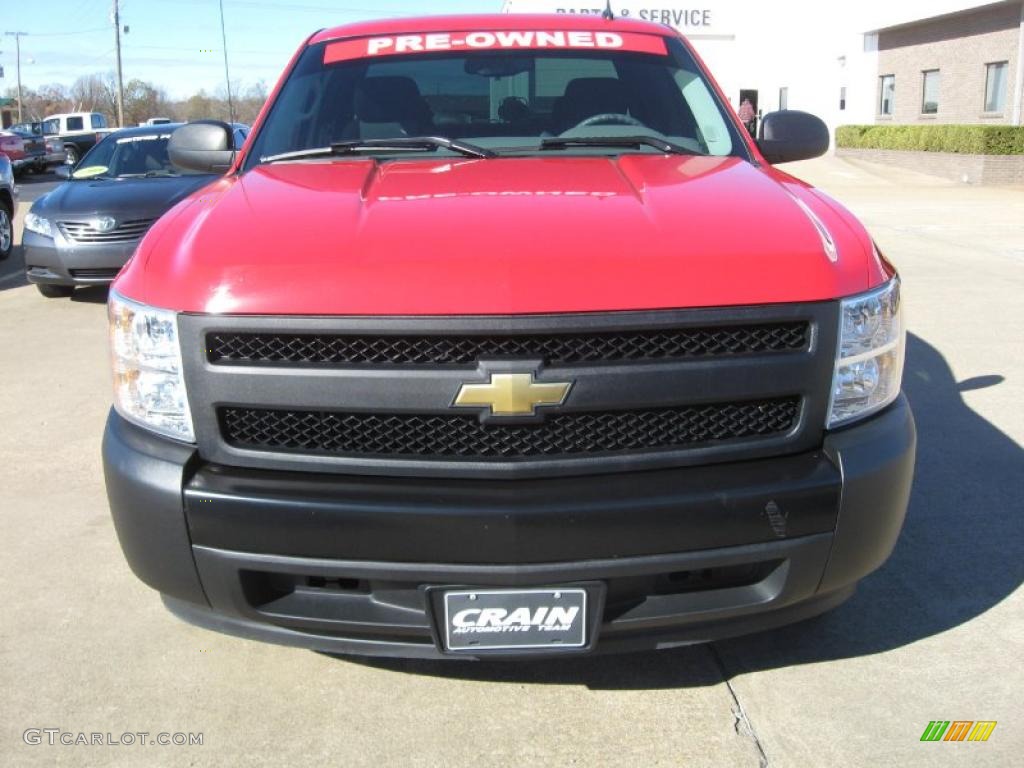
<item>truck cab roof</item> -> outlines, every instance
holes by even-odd
[[[584,14],[481,14],[477,15],[450,15],[415,17],[355,22],[321,30],[308,40],[309,45],[338,39],[388,34],[435,32],[439,31],[454,32],[481,30],[519,30],[530,29],[635,32],[668,36],[676,36],[675,31],[662,25],[634,19],[618,18],[607,20],[598,15]]]

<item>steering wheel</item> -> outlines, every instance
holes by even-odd
[[[641,127],[647,127],[644,123],[629,115],[621,113],[601,113],[584,119],[564,133],[578,129],[598,125],[629,125]]]

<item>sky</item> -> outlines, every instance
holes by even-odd
[[[316,29],[360,20],[396,16],[499,12],[503,0],[337,0],[224,0],[231,80],[245,87],[263,79],[271,87],[299,44]],[[171,98],[184,98],[203,88],[210,92],[224,84],[223,53],[217,0],[121,0],[121,23],[130,29],[122,38],[123,75],[126,82],[136,77],[163,88]],[[23,85],[34,88],[50,83],[69,85],[81,75],[114,71],[114,32],[110,20],[111,0],[0,0],[0,32],[21,31],[29,33],[21,39]],[[850,17],[842,22],[869,28],[925,17],[967,6],[983,4],[984,0],[863,0],[842,6]],[[5,36],[0,39],[0,63],[6,74],[0,85],[0,92],[16,84],[15,39]],[[835,0],[775,0],[773,8],[800,23],[802,7]],[[713,7],[728,0],[651,0],[651,6]],[[603,0],[586,3],[564,2],[564,6],[602,6]]]
[[[262,79],[271,87],[300,43],[314,30],[360,20],[398,16],[499,12],[502,0],[433,0],[429,3],[412,0],[298,0],[224,0],[227,40],[232,81],[248,86]],[[224,83],[223,52],[217,0],[121,0],[121,23],[130,29],[122,38],[123,80],[138,78],[164,88],[171,98],[184,98],[203,88],[210,92]],[[111,0],[44,0],[40,3],[17,0],[0,0],[0,32],[22,31],[29,34],[21,38],[22,86],[34,88],[50,83],[69,85],[81,75],[115,70],[113,26],[110,21]],[[15,39],[0,36],[0,65],[4,70],[0,93],[16,85]]]

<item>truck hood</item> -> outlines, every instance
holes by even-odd
[[[825,300],[866,290],[886,277],[861,226],[845,210],[789,176],[738,159],[634,154],[617,157],[539,157],[486,160],[404,160],[379,163],[369,158],[263,165],[239,177],[222,179],[180,205],[153,228],[114,287],[126,295],[153,305],[185,311],[240,314],[402,315],[511,314],[723,306]]]
[[[217,177],[208,175],[188,175],[175,177],[133,178],[101,180],[76,180],[64,182],[35,203],[33,210],[36,214],[50,218],[72,218],[101,214],[119,216],[157,217]]]

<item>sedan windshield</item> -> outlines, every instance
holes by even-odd
[[[72,173],[73,179],[94,178],[116,178],[183,175],[187,172],[171,164],[167,149],[170,132],[119,136],[114,134],[105,138],[90,151]]]
[[[252,145],[246,163],[317,161],[338,153],[337,147],[359,147],[361,153],[407,157],[411,152],[454,154],[468,145],[480,156],[538,154],[620,154],[626,152],[658,152],[747,157],[745,148],[712,87],[682,43],[671,37],[636,34],[643,44],[612,49],[523,46],[498,50],[468,50],[474,35],[495,39],[544,33],[520,32],[426,35],[421,45],[412,36],[348,40],[312,45],[301,55]],[[418,138],[433,139],[401,148],[384,140]],[[450,50],[427,52],[437,40],[448,41]]]

